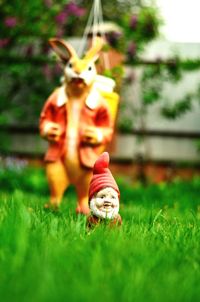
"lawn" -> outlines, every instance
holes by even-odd
[[[67,193],[59,213],[47,212],[42,208],[48,197],[48,191],[44,173],[41,169],[27,168],[13,170],[0,168],[0,181],[1,185],[0,198],[0,291],[1,301],[32,301],[36,302],[51,301],[148,301],[199,301],[200,293],[200,179],[196,178],[187,183],[177,180],[169,184],[143,186],[129,183],[120,179],[118,181],[121,193],[121,205],[120,212],[123,219],[123,227],[112,229],[102,226],[89,233],[85,230],[85,217],[76,217],[75,212],[75,195],[72,187]]]

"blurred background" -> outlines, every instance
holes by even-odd
[[[112,144],[109,148],[112,161],[112,168],[115,173],[138,179],[144,182],[149,181],[157,182],[170,180],[176,177],[187,178],[200,174],[200,37],[199,33],[200,21],[198,14],[200,6],[197,0],[192,0],[188,3],[178,0],[159,0],[155,1],[135,0],[102,0],[103,17],[105,22],[103,27],[109,46],[107,50],[108,56],[111,61],[111,70],[104,69],[104,74],[115,79],[117,83],[117,89],[121,96],[119,110],[116,125],[116,134]],[[93,1],[79,0],[75,1],[51,0],[15,0],[11,2],[0,0],[1,31],[0,42],[0,66],[1,70],[0,91],[0,153],[1,165],[19,164],[23,167],[24,163],[40,165],[47,146],[46,142],[39,137],[38,126],[39,115],[45,101],[55,87],[60,85],[62,70],[53,55],[48,43],[48,39],[55,36],[69,40],[77,48],[84,33]]]

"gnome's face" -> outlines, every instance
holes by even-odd
[[[90,207],[92,214],[100,218],[104,218],[111,219],[115,218],[118,214],[119,208],[119,201],[118,194],[114,189],[110,187],[106,187],[95,194],[94,195],[90,201]]]

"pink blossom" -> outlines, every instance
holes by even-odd
[[[51,80],[52,78],[52,71],[50,67],[49,68],[49,64],[48,66],[47,64],[42,67],[42,72],[46,78],[47,80]]]
[[[58,64],[56,64],[53,70],[53,71],[56,76],[61,75],[62,69],[60,65]]]
[[[6,17],[4,21],[5,26],[11,28],[15,27],[17,25],[17,21],[16,17],[10,16],[8,17]]]
[[[136,28],[138,21],[138,19],[136,15],[133,15],[130,19],[130,25],[131,29],[135,30],[134,29]]]
[[[48,44],[46,43],[42,45],[41,52],[44,54],[48,54],[50,50],[50,48]]]
[[[80,17],[84,15],[85,15],[86,11],[85,9],[80,7],[74,2],[72,2],[68,3],[65,7],[65,11],[70,15],[71,15],[75,16]]]
[[[3,38],[5,39],[0,39],[0,48],[2,48],[6,47],[9,43],[9,39],[7,38]]]
[[[44,4],[49,8],[51,7],[53,3],[52,4],[52,0],[44,0]]]
[[[106,36],[107,40],[110,44],[111,45],[115,47],[117,44],[121,36],[121,33],[113,31],[113,32],[108,33]]]
[[[58,28],[57,32],[56,37],[60,38],[64,36],[64,29],[62,28]]]
[[[27,56],[32,56],[33,54],[33,46],[31,45],[29,45],[26,50],[26,52],[25,52]]]
[[[136,46],[135,41],[134,43],[133,41],[129,43],[127,51],[128,55],[132,58],[135,56],[136,52]]]
[[[55,19],[57,23],[62,25],[66,23],[68,14],[66,13],[68,12],[63,11],[59,13],[55,18]]]

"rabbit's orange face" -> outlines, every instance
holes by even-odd
[[[96,37],[91,48],[90,48],[82,59],[78,57],[76,52],[72,46],[64,41],[59,39],[50,39],[50,43],[52,47],[63,63],[64,67],[64,73],[65,79],[68,84],[73,83],[71,84],[90,86],[94,81],[97,73],[95,65],[95,61],[98,59],[98,55],[104,43],[103,39],[99,37]]]
[[[85,84],[86,86],[90,86],[93,82],[95,79],[96,73],[97,75],[96,68],[94,62],[87,60],[83,60],[71,58],[64,68],[64,73],[67,83],[72,82],[78,85]]]

